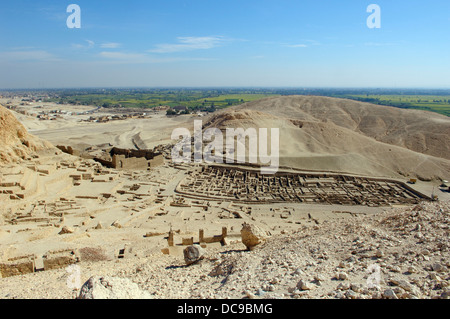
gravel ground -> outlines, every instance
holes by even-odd
[[[380,214],[328,221],[312,226],[302,226],[294,232],[270,237],[250,252],[240,241],[217,248],[206,248],[205,258],[187,267],[182,257],[159,254],[144,258],[133,257],[109,261],[79,263],[81,285],[92,276],[110,276],[129,279],[157,299],[244,298],[262,299],[323,298],[369,299],[373,298],[406,299],[448,298],[450,291],[449,257],[450,202],[424,202],[413,207],[389,209]],[[79,294],[68,281],[76,274],[68,269],[60,269],[0,279],[0,298],[43,299],[75,298]]]

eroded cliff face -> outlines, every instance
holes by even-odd
[[[42,140],[28,133],[24,126],[20,123],[12,113],[4,107],[0,105],[0,163],[11,163],[26,159],[32,156],[41,150],[48,149],[52,149],[53,145],[50,143]]]

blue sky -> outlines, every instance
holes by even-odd
[[[140,0],[119,1],[109,0],[43,0],[16,0],[0,2],[0,88],[17,88],[171,86],[201,87],[206,86],[335,87],[401,87],[450,88],[450,1],[384,0],[225,0],[168,0],[164,1]],[[68,29],[66,21],[70,14],[66,10],[70,4],[77,4],[81,9],[81,28]],[[366,10],[370,4],[377,4],[381,9],[381,28],[369,28],[366,22],[371,13]]]

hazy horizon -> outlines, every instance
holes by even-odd
[[[3,88],[0,87],[0,91],[33,91],[70,90],[116,90],[141,89],[145,90],[172,89],[185,89],[198,90],[219,89],[230,90],[234,89],[238,90],[242,89],[267,90],[273,89],[274,90],[319,90],[388,90],[397,91],[401,90],[410,91],[410,90],[437,91],[441,90],[450,92],[450,87],[374,87],[319,87],[287,86],[233,86],[228,86],[109,86],[69,87],[49,87],[45,88],[31,87]]]
[[[145,1],[137,0],[132,2],[75,0],[70,2],[50,0],[37,1],[19,0],[2,3],[0,11],[0,29],[4,31],[0,37],[0,89],[15,89],[124,88],[226,88],[337,88],[450,89],[450,60],[448,56],[450,49],[450,1],[438,0],[426,3],[417,0],[405,1],[349,1],[344,4],[335,1],[305,2],[290,0],[258,0],[217,2],[204,0]],[[67,10],[70,3],[80,6],[79,27],[70,24],[78,20],[70,18],[76,11]],[[377,11],[369,11],[371,3],[379,7],[379,26],[370,25],[371,17]]]

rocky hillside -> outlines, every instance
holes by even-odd
[[[225,131],[226,128],[269,128],[279,128],[279,150],[280,166],[294,167],[300,169],[351,173],[372,176],[383,176],[399,178],[416,177],[423,180],[444,179],[450,179],[450,159],[440,157],[422,153],[403,146],[398,143],[389,143],[377,140],[376,136],[368,136],[349,124],[338,122],[334,114],[335,122],[329,119],[323,114],[319,112],[322,117],[314,116],[292,104],[295,99],[280,99],[286,103],[283,107],[278,104],[280,98],[249,103],[238,108],[227,109],[209,116],[205,121],[204,128],[215,127]],[[437,135],[429,135],[438,139],[445,150],[447,140]],[[402,139],[408,139],[409,135],[404,133]],[[437,146],[434,151],[429,153],[439,153]],[[376,121],[384,121],[380,116]],[[403,122],[401,117],[398,124]],[[359,120],[359,127],[363,126]],[[318,111],[313,107],[314,113]],[[409,129],[406,125],[405,132]]]
[[[446,159],[450,159],[450,121],[449,117],[431,112],[416,110],[410,110],[372,104],[343,99],[314,96],[286,96],[265,99],[244,104],[233,108],[255,110],[290,119],[314,122],[331,122],[336,125],[367,136],[381,142],[403,147],[412,151]]]
[[[119,295],[125,298],[252,298],[257,299],[290,298],[373,299],[448,298],[450,293],[450,244],[448,240],[450,225],[450,202],[422,203],[413,207],[387,209],[384,213],[322,222],[312,222],[308,225],[304,225],[294,232],[261,239],[258,245],[248,251],[240,240],[219,248],[206,248],[203,258],[197,262],[187,265],[182,256],[160,255],[143,258],[139,257],[94,263],[83,262],[79,264],[82,281],[87,283],[82,289],[74,292],[66,286],[69,275],[65,269],[49,271],[2,279],[1,298],[75,298],[82,293],[83,297],[101,296],[105,298]],[[98,291],[92,291],[97,285]]]
[[[38,151],[53,148],[51,144],[45,141],[43,141],[28,133],[24,126],[18,121],[11,111],[0,105],[0,163],[8,163],[15,162],[29,158]]]

